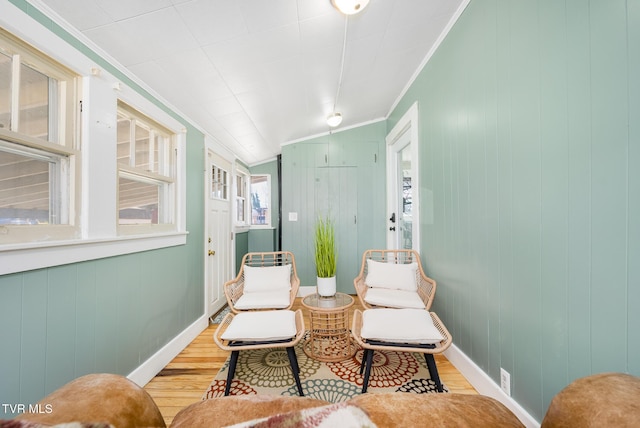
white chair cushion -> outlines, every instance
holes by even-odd
[[[379,309],[371,309],[363,311],[363,317],[361,333],[362,338],[366,339],[398,343],[429,344],[436,344],[445,339],[437,328],[436,328],[428,311],[416,309],[390,309],[383,308]]]
[[[295,312],[288,310],[279,310],[275,311],[249,312],[236,314],[230,324],[224,332],[221,337],[226,340],[259,341],[272,341],[288,339],[296,336],[296,332]]]
[[[279,290],[274,290],[263,292],[258,292],[244,293],[236,302],[234,306],[239,310],[264,309],[281,309],[289,307],[290,303],[290,289],[281,289]]]
[[[268,266],[264,267],[246,266],[243,267],[244,273],[244,289],[243,293],[264,292],[264,291],[285,289],[288,290],[291,288],[291,265],[285,265],[281,266]]]
[[[424,309],[426,308],[424,303],[416,291],[409,291],[388,289],[384,288],[368,287],[367,291],[364,298],[365,302],[377,306],[382,306],[394,308],[405,308]]]
[[[365,280],[365,284],[370,287],[375,287],[413,291],[417,290],[416,276],[418,267],[417,263],[407,263],[409,264],[381,262],[370,259],[367,259],[367,275]]]

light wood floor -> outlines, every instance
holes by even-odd
[[[228,352],[220,350],[213,341],[212,337],[217,325],[209,325],[200,335],[143,388],[153,397],[165,420],[168,427],[176,414],[184,407],[201,400],[203,394],[228,357]],[[443,355],[436,355],[436,363],[441,380],[452,393],[477,394],[475,390],[468,382]],[[294,309],[302,308],[301,299],[297,299]],[[309,326],[309,320],[305,310],[305,323]],[[356,299],[356,303],[351,309],[361,308]]]

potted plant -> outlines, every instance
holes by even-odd
[[[335,230],[333,222],[328,218],[319,217],[315,225],[315,260],[317,276],[317,291],[320,296],[326,297],[335,295],[336,291],[336,265],[337,267],[335,240]]]

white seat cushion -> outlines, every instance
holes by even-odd
[[[370,287],[377,287],[413,291],[417,291],[417,283],[416,278],[418,267],[417,263],[409,263],[405,264],[401,263],[379,262],[371,259],[367,259],[367,275],[365,280],[365,284]]]
[[[221,337],[226,340],[257,341],[272,341],[288,339],[296,336],[296,332],[295,312],[288,310],[279,310],[275,311],[249,312],[236,314],[230,324],[224,332]]]
[[[424,303],[416,291],[395,290],[391,289],[372,287],[368,287],[364,300],[371,305],[382,306],[396,308],[404,308],[425,309],[425,305]]]
[[[235,308],[239,310],[262,309],[280,309],[287,308],[290,304],[290,289],[281,289],[279,290],[275,290],[263,292],[252,292],[243,294],[235,303]]]
[[[429,344],[436,344],[445,339],[437,328],[436,328],[428,311],[416,309],[392,309],[383,308],[379,309],[371,309],[363,311],[363,319],[361,333],[362,338],[373,340],[396,343]]]
[[[261,292],[273,290],[279,290],[283,289],[290,290],[291,286],[291,265],[285,265],[281,266],[275,266],[259,267],[243,266],[244,278],[244,286],[243,293]]]

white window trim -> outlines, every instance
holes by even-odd
[[[188,232],[173,232],[171,233],[135,236],[122,236],[117,239],[112,238],[76,241],[52,241],[15,245],[10,245],[0,251],[0,256],[4,262],[0,265],[0,275],[60,265],[104,258],[179,245],[185,245]]]
[[[234,196],[233,205],[233,221],[235,232],[241,232],[246,231],[250,229],[250,218],[251,214],[250,205],[250,177],[251,175],[248,169],[237,162],[234,162],[232,167],[233,179],[233,192]],[[238,175],[243,175],[245,178],[245,206],[244,213],[245,221],[241,223],[237,221],[237,200],[238,202],[237,189],[238,185],[237,178]]]
[[[176,178],[164,175],[158,172],[141,171],[138,167],[121,164],[116,161],[117,169],[117,178],[125,177],[131,180],[157,185],[169,185],[169,199],[160,202],[160,207],[165,215],[169,215],[173,220],[169,223],[147,224],[120,224],[116,213],[117,231],[119,235],[126,235],[152,234],[172,231],[178,228],[176,222],[177,216],[176,212],[179,208],[175,200],[177,196]],[[166,128],[164,123],[141,111],[133,105],[126,103],[121,108],[120,101],[125,102],[119,97],[117,117],[121,111],[126,112],[128,116],[134,116],[131,131],[133,139],[137,117],[140,122],[141,126],[153,125],[149,132],[149,144],[153,145],[154,141],[153,137],[154,129]],[[162,133],[166,133],[169,139],[176,139],[163,149],[170,150],[176,149],[176,175],[181,166],[177,151],[178,133],[169,129],[163,129]],[[135,146],[131,144],[131,160],[135,163]],[[114,207],[117,213],[119,210],[119,199]],[[159,165],[160,169],[165,169],[168,165]],[[118,186],[117,192],[121,191]],[[170,119],[164,117],[165,121]],[[150,151],[151,156],[154,151]]]
[[[98,226],[87,226],[86,219],[100,211],[101,205],[96,209],[87,209],[100,198],[105,198],[115,204],[115,184],[111,195],[96,192],[92,193],[98,183],[88,181],[90,165],[86,160],[86,150],[82,151],[82,172],[78,172],[78,176],[82,176],[82,209],[81,230],[77,238],[45,241],[2,244],[0,228],[0,275],[145,251],[186,244],[186,135],[186,131],[180,122],[127,85],[123,85],[112,75],[54,34],[46,27],[33,23],[32,18],[9,2],[0,2],[0,24],[11,33],[30,44],[53,59],[81,75],[83,106],[91,107],[86,101],[92,96],[97,98],[112,93],[112,99],[102,99],[98,109],[85,107],[82,119],[83,139],[102,136],[115,131],[116,119],[116,97],[162,124],[176,134],[177,159],[178,165],[176,177],[176,230],[142,235],[117,235],[114,205],[109,209],[112,221],[106,222],[103,217]],[[98,54],[104,53],[79,32],[70,30],[71,34],[83,42]],[[144,89],[165,104],[169,105],[151,89],[125,71],[120,70]],[[98,96],[86,90],[90,85],[93,92],[98,88]],[[116,175],[115,156],[111,168]]]

